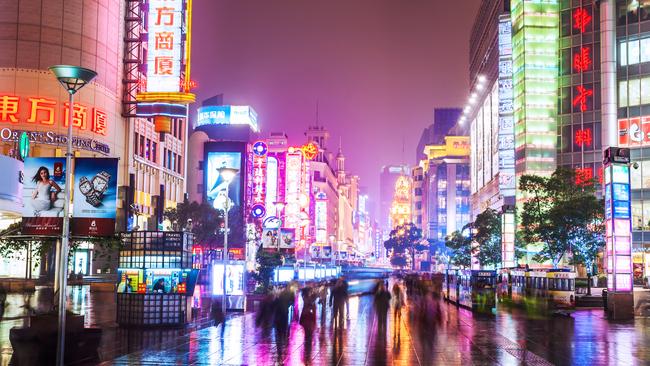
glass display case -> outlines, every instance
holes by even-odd
[[[228,310],[245,310],[246,278],[245,261],[230,261],[226,267],[226,306]],[[224,265],[221,263],[215,263],[212,267],[212,294],[215,296],[223,296],[223,287]]]
[[[193,235],[187,232],[163,232],[137,231],[122,234],[122,247],[119,252],[119,260],[117,294],[117,323],[123,326],[182,326],[190,320],[192,300],[199,272],[192,265],[192,253]]]

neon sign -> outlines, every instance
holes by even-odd
[[[576,168],[575,171],[575,183],[578,187],[579,186],[587,184],[592,180],[593,176],[593,169],[590,167],[585,167],[583,168]]]
[[[499,67],[498,86],[499,114],[498,121],[499,125],[498,136],[498,156],[499,178],[499,193],[505,197],[514,197],[516,188],[515,181],[515,147],[513,105],[512,64],[512,34],[510,17],[504,16],[499,19]]]
[[[252,201],[253,205],[259,205],[264,206],[266,197],[266,170],[267,160],[266,153],[267,149],[265,143],[259,141],[254,144],[253,149],[253,168],[252,172],[253,194]]]
[[[312,142],[307,143],[309,144],[304,145],[300,148],[304,155],[307,160],[312,160],[318,155],[319,151],[318,147]]]
[[[576,72],[581,72],[588,71],[593,63],[590,53],[591,51],[590,47],[582,46],[578,52],[574,54],[573,61],[573,66]]]
[[[587,102],[589,98],[593,96],[593,90],[587,88],[581,85],[576,87],[578,94],[573,99],[572,103],[574,107],[579,106],[579,111],[583,112],[587,111],[588,107]]]
[[[58,121],[60,126],[67,127],[69,118],[69,103],[65,102],[59,107],[56,100],[38,97],[30,97],[25,100],[21,101],[21,97],[6,95],[0,96],[0,122],[18,123],[22,120],[34,124],[39,124],[47,126],[53,126],[57,121],[57,115],[61,116]],[[94,133],[106,135],[108,126],[107,116],[106,112],[96,108],[90,108],[78,103],[74,103],[73,108],[73,127],[80,130],[89,130]],[[62,114],[57,113],[59,108],[64,109]],[[26,109],[20,107],[27,107],[28,112],[20,113]]]
[[[650,145],[650,116],[644,116],[640,117],[618,119],[618,142],[619,146],[627,147],[636,146],[643,146]]]
[[[573,28],[579,30],[583,34],[586,30],[587,26],[591,23],[592,17],[589,13],[586,8],[576,8],[573,14]]]
[[[285,215],[285,226],[291,228],[299,228],[300,226],[299,218],[300,208],[300,192],[302,177],[302,155],[300,152],[296,153],[287,153],[286,158],[286,188],[285,203],[286,203],[284,211]]]
[[[183,0],[150,0],[147,25],[148,35],[147,66],[147,75],[146,92],[178,92],[181,81],[182,42],[183,10]]]
[[[592,146],[593,141],[592,134],[592,130],[588,128],[585,129],[575,130],[574,142],[575,140],[576,145],[581,146]]]

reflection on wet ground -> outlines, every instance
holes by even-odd
[[[444,303],[442,321],[435,329],[424,329],[411,321],[411,316],[406,309],[399,324],[393,322],[391,313],[385,335],[378,334],[371,296],[350,298],[351,318],[340,331],[331,328],[329,311],[322,323],[319,318],[311,346],[306,348],[302,326],[293,321],[288,339],[276,339],[274,332],[267,334],[254,326],[254,314],[237,314],[229,318],[224,326],[213,327],[206,318],[187,328],[168,330],[129,330],[117,328],[114,322],[115,310],[113,293],[90,293],[86,287],[75,287],[70,290],[69,307],[75,312],[85,314],[87,326],[96,326],[104,329],[100,353],[105,365],[170,365],[174,364],[217,365],[490,365],[643,365],[650,364],[650,318],[638,318],[633,322],[615,323],[605,320],[602,310],[580,310],[569,317],[531,318],[519,310],[500,310],[496,316],[478,316],[467,310]],[[8,364],[11,353],[8,334],[10,327],[24,325],[23,317],[30,308],[48,308],[47,293],[37,291],[32,296],[10,295],[3,320],[0,324],[1,365]]]

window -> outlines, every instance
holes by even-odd
[[[146,159],[150,159],[150,151],[151,141],[150,139],[146,139],[145,152],[144,156]]]
[[[641,101],[640,79],[632,79],[628,81],[628,103],[631,107],[632,106],[640,105]]]
[[[151,144],[152,149],[151,154],[151,158],[150,160],[155,163],[157,162],[157,144],[156,142],[152,142],[152,146]]]
[[[136,133],[135,135],[134,142],[134,154],[138,155],[139,153],[139,134]]]
[[[628,82],[626,81],[620,81],[619,84],[619,94],[618,92],[619,98],[619,107],[627,107],[628,105]]]
[[[620,55],[619,53],[620,62],[620,66],[624,66],[633,65],[646,62],[650,62],[650,38],[644,38],[639,40],[621,41],[619,45]]]
[[[642,229],[644,225],[642,206],[642,201],[634,201],[631,203],[632,215],[632,226],[633,230],[642,230]]]

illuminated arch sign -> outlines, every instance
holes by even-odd
[[[253,108],[249,106],[206,106],[198,108],[198,116],[195,128],[213,125],[249,125],[255,132],[259,132],[257,118],[257,114]]]

